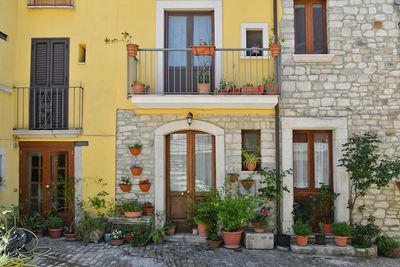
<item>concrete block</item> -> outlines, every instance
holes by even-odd
[[[274,245],[274,234],[272,233],[261,233],[249,232],[245,232],[245,236],[244,240],[245,246],[248,249],[259,249],[268,250],[273,249]]]

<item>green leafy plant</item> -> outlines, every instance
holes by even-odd
[[[90,215],[87,211],[84,211],[81,218],[80,219],[76,225],[76,228],[77,238],[86,244],[90,242],[91,241],[97,241],[93,239],[95,239],[100,236],[101,236],[104,230],[104,225],[100,217],[94,217]]]
[[[334,223],[332,226],[332,233],[337,236],[341,236],[346,237],[351,235],[352,231],[352,226],[348,224],[345,222],[342,222],[338,223]]]
[[[271,44],[275,43],[275,36],[273,35],[272,34],[269,38],[269,44]],[[283,37],[279,36],[278,37],[278,42],[280,43],[284,43],[285,41],[285,39]]]
[[[122,230],[118,229],[114,229],[111,233],[110,237],[111,237],[112,240],[119,240],[124,239],[124,235]]]
[[[27,228],[33,231],[38,231],[45,230],[47,227],[47,223],[45,218],[39,213],[34,213],[30,215],[21,216],[19,222],[20,220],[20,225],[25,228]]]
[[[298,236],[308,236],[310,235],[312,231],[311,232],[311,227],[308,223],[304,223],[300,220],[297,220],[294,225],[293,228],[294,233]]]
[[[203,200],[199,204],[197,208],[197,213],[202,214],[201,217],[202,223],[207,226],[207,239],[214,241],[220,240],[218,233],[220,229],[219,227],[218,216],[219,209],[221,202],[221,197],[220,193],[216,190],[205,192],[203,194]]]
[[[127,32],[122,32],[121,35],[121,37],[117,38],[112,38],[106,37],[104,40],[105,43],[107,44],[111,44],[119,42],[122,42],[127,44],[131,43],[133,37]]]
[[[143,204],[139,202],[136,200],[125,200],[127,201],[123,201],[121,206],[122,206],[123,213],[124,212],[139,212],[143,210]]]
[[[242,230],[245,225],[251,220],[253,213],[253,209],[257,207],[257,202],[255,198],[251,196],[247,195],[237,195],[233,196],[229,195],[224,198],[221,202],[219,206],[218,218],[222,226],[224,231],[230,232],[234,232]]]
[[[243,161],[244,165],[246,166],[248,164],[257,164],[261,159],[256,153],[244,150],[242,153]]]
[[[199,67],[198,72],[198,78],[197,76],[198,83],[210,83],[210,67],[206,64],[205,64],[201,67]]]
[[[379,189],[388,185],[389,182],[394,178],[400,175],[400,159],[390,159],[378,152],[378,147],[381,142],[378,138],[376,134],[369,132],[362,134],[356,134],[351,137],[346,144],[343,145],[343,158],[339,160],[341,166],[345,168],[349,174],[351,185],[350,192],[354,193],[349,195],[348,206],[350,213],[350,223],[353,224],[353,212],[355,205],[357,199],[366,195],[369,189],[373,186],[375,186]],[[359,212],[363,212],[364,206],[358,207]]]
[[[136,143],[132,145],[129,145],[129,148],[139,149],[143,149],[142,148],[143,145],[139,143]]]
[[[316,195],[315,201],[317,208],[317,212],[319,219],[319,221],[325,224],[332,224],[334,219],[334,212],[335,208],[333,204],[334,204],[334,202],[340,194],[341,193],[335,193],[330,189],[328,185],[324,184],[321,184],[321,189],[320,193],[317,197]]]
[[[269,75],[267,78],[263,78],[263,85],[274,85],[275,83],[274,77],[273,75]]]
[[[97,178],[93,184],[91,182],[90,186],[92,187],[96,186],[100,189],[93,195],[89,196],[87,201],[82,201],[81,204],[82,209],[87,211],[88,210],[94,209],[94,210],[99,217],[112,216],[115,214],[115,202],[111,200],[108,200],[110,194],[106,191],[106,189],[108,185],[104,180],[103,178]]]
[[[173,220],[166,220],[164,225],[165,227],[169,227],[176,226],[176,222]]]
[[[259,198],[262,202],[261,203],[262,205],[269,201],[281,201],[284,192],[290,192],[286,186],[281,186],[283,178],[292,173],[291,169],[282,171],[278,173],[275,169],[271,169],[266,167],[257,171],[257,175],[260,177],[260,181],[261,187],[258,191],[259,191]],[[265,206],[264,206],[264,208],[270,208]]]
[[[381,230],[375,223],[375,219],[372,215],[367,220],[367,224],[360,223],[356,223],[353,225],[352,236],[352,244],[354,247],[363,248],[367,248],[371,247],[375,239],[376,238],[380,235],[382,231]]]
[[[130,178],[126,176],[122,176],[120,179],[119,185],[129,185],[131,184],[130,179]]]
[[[400,241],[398,241],[394,239],[387,236],[380,236],[382,237],[378,237],[376,241],[378,250],[378,254],[382,256],[388,257],[392,257],[395,249],[400,249]]]
[[[300,220],[301,221],[307,221],[313,218],[315,218],[316,214],[315,209],[315,201],[314,197],[310,197],[312,198],[303,198],[295,200],[292,213],[294,221]]]
[[[151,230],[150,231],[148,237],[150,241],[151,239],[154,244],[159,244],[163,239],[166,235],[166,233],[167,227],[163,226],[161,227],[157,227]]]
[[[64,225],[64,221],[61,217],[55,216],[50,216],[47,221],[48,230],[49,229],[58,229],[63,227]]]
[[[254,211],[251,221],[253,223],[257,223],[268,224],[271,218],[271,212],[267,209],[263,209],[265,210],[258,210]]]

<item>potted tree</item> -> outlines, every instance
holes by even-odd
[[[334,223],[332,226],[332,231],[335,236],[335,242],[336,246],[344,247],[347,246],[348,241],[348,237],[350,236],[352,232],[352,228],[351,225],[350,225],[345,222],[341,222],[339,223]]]
[[[252,171],[256,170],[257,166],[257,164],[260,160],[260,157],[255,153],[248,151],[244,150],[242,154],[243,159],[243,163],[245,167],[248,171]]]
[[[201,67],[199,67],[197,81],[198,79],[198,93],[201,94],[208,94],[210,89],[210,69],[208,65],[205,64]]]
[[[125,240],[124,237],[122,230],[116,229],[114,229],[111,233],[110,238],[111,236],[111,245],[115,246],[119,246],[123,244]]]
[[[302,246],[307,246],[309,237],[308,237],[311,233],[311,227],[308,223],[304,223],[300,220],[297,220],[294,225],[293,228],[293,230],[296,236],[296,241],[297,245]]]
[[[154,212],[155,208],[151,202],[146,202],[143,204],[144,210],[144,215],[149,216],[151,216]]]
[[[143,179],[139,181],[139,186],[141,191],[144,192],[148,192],[150,190],[151,184],[150,180],[148,179]]]
[[[244,226],[251,220],[253,214],[253,210],[256,206],[256,201],[254,197],[247,195],[245,196],[241,195],[237,195],[233,196],[229,195],[224,198],[221,202],[219,206],[218,219],[222,226],[223,236],[224,243],[226,248],[234,249],[240,247],[241,236],[242,236]]]
[[[142,204],[136,200],[133,200],[129,201],[123,201],[121,206],[125,217],[128,218],[140,218],[143,212],[143,204]]]
[[[176,226],[176,225],[175,221],[171,220],[167,220],[165,224],[166,230],[168,235],[170,236],[175,234]]]
[[[260,233],[262,233],[266,231],[266,226],[267,226],[270,219],[270,211],[267,209],[264,209],[260,210],[254,211],[253,217],[251,221],[255,232]]]
[[[251,177],[247,177],[246,179],[240,181],[242,185],[246,190],[250,190],[252,187],[254,183],[254,181]]]
[[[47,221],[48,229],[48,234],[50,238],[59,238],[61,237],[63,228],[64,220],[60,217],[53,215],[48,218],[48,223]]]
[[[64,230],[63,232],[66,241],[76,241],[77,239],[77,235],[75,229],[75,222],[72,222],[70,225],[66,226],[64,226]]]
[[[122,176],[120,179],[119,186],[121,190],[121,191],[125,192],[129,192],[131,188],[132,185],[130,181],[129,177],[125,176]]]
[[[133,144],[135,145],[130,145],[129,147],[130,153],[134,156],[138,156],[141,152],[142,148],[142,144],[138,143]]]
[[[140,176],[142,172],[142,167],[138,166],[140,165],[135,164],[131,166],[130,170],[132,175],[135,176]]]
[[[133,44],[132,41],[132,36],[127,32],[122,32],[120,38],[110,38],[106,37],[104,41],[105,41],[106,44],[111,44],[121,42],[125,43],[127,47],[127,52],[129,57],[136,57],[139,47],[137,44]]]

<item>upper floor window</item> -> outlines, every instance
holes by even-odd
[[[326,0],[295,0],[294,3],[295,17],[294,15],[295,23],[295,54],[323,54],[327,53],[327,45],[326,22]]]
[[[247,48],[252,50],[242,51],[242,58],[262,57],[266,57],[267,55],[266,51],[263,51],[259,49],[267,48],[268,44],[268,24],[264,23],[241,23],[241,48]]]

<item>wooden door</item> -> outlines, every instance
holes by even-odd
[[[45,216],[51,214],[55,214],[64,218],[67,223],[71,223],[73,219],[74,203],[74,161],[73,152],[74,146],[73,142],[20,142],[20,200],[24,213],[29,214],[38,212]]]
[[[190,230],[187,220],[189,219],[188,209],[191,201],[196,201],[202,198],[203,193],[216,188],[215,171],[215,137],[209,134],[197,131],[183,131],[171,134],[166,137],[166,142],[167,146],[166,153],[166,180],[167,184],[166,189],[167,213],[167,218],[176,221],[178,231],[185,232]]]

